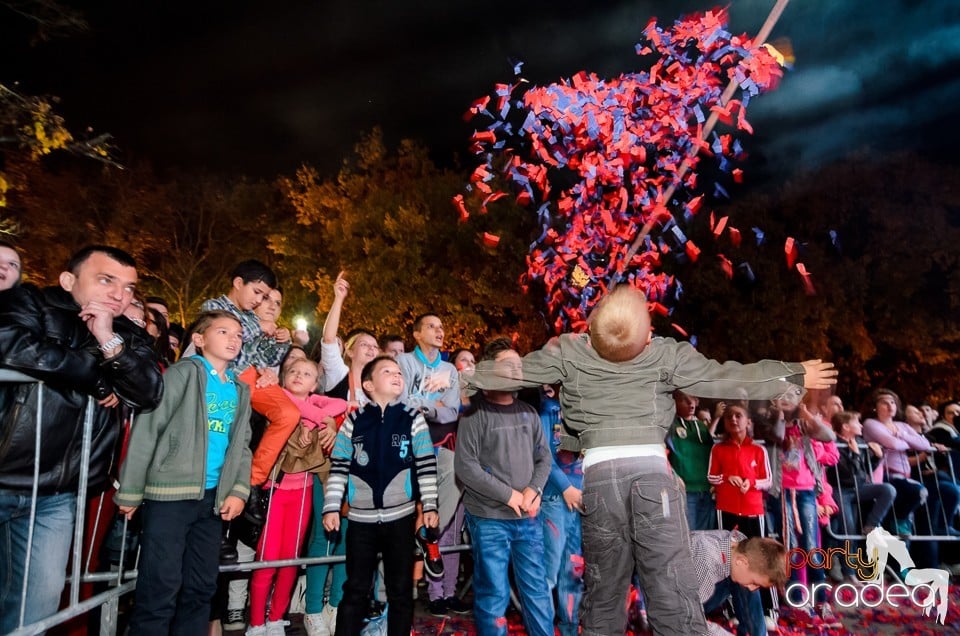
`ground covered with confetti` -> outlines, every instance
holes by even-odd
[[[827,627],[818,619],[812,619],[801,612],[783,612],[779,622],[779,633],[788,636],[813,634],[829,636],[858,635],[873,635],[924,636],[934,634],[951,634],[960,635],[960,586],[953,584],[951,588],[948,613],[944,625],[940,625],[932,618],[923,616],[918,609],[911,607],[895,608],[881,605],[875,608],[853,609],[836,608],[838,617],[843,623],[842,627]],[[417,601],[414,631],[417,635],[475,636],[477,632],[471,615],[451,615],[446,618],[433,617],[426,612],[425,604]],[[510,636],[517,636],[525,634],[519,614],[512,612],[508,615]],[[306,634],[302,627],[302,616],[294,615],[287,631],[288,636]],[[636,627],[626,633],[633,636],[645,636],[653,632]]]

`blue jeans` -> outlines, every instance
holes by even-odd
[[[708,613],[713,611],[720,607],[727,598],[731,598],[733,603],[735,615],[738,620],[737,632],[738,636],[766,636],[767,632],[759,589],[751,591],[736,583],[729,576],[727,578],[717,583],[713,595],[704,604],[704,611]]]
[[[807,556],[807,586],[825,581],[825,563],[818,553],[813,552],[815,548],[819,548],[819,532],[816,502],[816,493],[812,490],[791,490],[785,489],[782,495],[787,527],[785,534],[789,536],[790,540],[788,549],[796,547],[802,548]],[[796,506],[800,524],[799,533],[796,528],[793,511],[793,493],[795,493]],[[821,588],[817,592],[816,602],[823,602],[825,598],[825,590]],[[798,569],[792,567],[790,579],[794,582],[799,581]]]
[[[29,574],[24,615],[24,625],[36,622],[57,612],[64,585],[76,508],[76,495],[71,493],[37,497],[36,518],[29,564]],[[0,633],[7,634],[19,626],[20,608],[29,526],[30,494],[0,491]]]
[[[713,530],[717,529],[716,503],[713,497],[709,491],[703,492],[693,492],[687,491],[686,496],[686,513],[688,521],[688,525],[691,531],[702,530]]]
[[[572,557],[581,555],[581,526],[579,512],[569,510],[562,496],[556,495],[543,499],[539,515],[543,525],[544,559],[548,586],[551,594],[556,588],[558,605],[556,613],[559,623],[560,636],[578,636],[579,608],[583,590],[582,567],[577,572]]]
[[[474,613],[478,636],[504,636],[508,633],[505,615],[508,606],[510,587],[507,567],[511,566],[519,593],[526,632],[531,636],[553,636],[553,604],[545,583],[544,552],[542,526],[539,519],[527,517],[507,520],[476,517],[468,512],[466,518],[471,537],[474,562]]]
[[[585,564],[585,590],[581,608],[581,619],[584,636],[608,636],[624,633],[626,622],[625,600],[632,574],[637,571],[646,599],[650,624],[658,635],[690,636],[707,632],[690,545],[690,535],[684,510],[686,502],[683,491],[665,459],[658,457],[633,457],[599,462],[584,470],[582,533]]]

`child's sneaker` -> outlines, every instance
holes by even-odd
[[[438,599],[429,601],[428,606],[428,613],[435,617],[443,617],[447,616],[447,604],[445,599],[439,598]]]
[[[444,572],[444,566],[438,543],[439,537],[436,529],[422,526],[417,531],[415,535],[417,544],[423,555],[424,568],[429,576],[435,579],[442,577]]]
[[[825,602],[820,608],[820,616],[823,622],[823,626],[829,628],[838,628],[842,626],[842,623],[833,611],[830,605]]]
[[[242,630],[246,626],[245,617],[245,613],[243,608],[228,608],[227,611],[225,620],[223,622],[223,629],[229,631],[237,631]]]
[[[324,619],[323,613],[309,613],[304,615],[303,625],[308,636],[331,636],[331,633]]]
[[[267,621],[266,625],[265,636],[285,636],[285,626],[290,625],[289,621],[280,620],[278,621]]]
[[[267,632],[267,628],[266,625],[261,625],[257,626],[249,626],[245,632],[245,636],[266,636]]]
[[[336,630],[336,624],[338,608],[330,605],[327,602],[324,606],[321,612],[322,619],[330,635],[333,636]]]
[[[472,610],[472,606],[454,595],[445,599],[445,601],[448,611],[458,614],[469,614]]]

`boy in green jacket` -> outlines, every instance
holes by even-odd
[[[140,636],[207,633],[211,599],[216,589],[222,521],[229,521],[240,515],[250,491],[250,389],[227,371],[227,364],[239,354],[242,343],[240,322],[228,312],[213,311],[200,314],[192,331],[192,340],[200,355],[188,357],[169,368],[164,376],[164,395],[157,410],[138,417],[133,426],[115,500],[121,513],[129,518],[142,503],[143,527],[136,600],[129,632]]]
[[[708,633],[690,551],[684,492],[668,463],[664,439],[676,413],[672,393],[677,389],[700,397],[729,398],[746,389],[749,399],[769,399],[780,396],[800,396],[802,388],[825,388],[836,383],[834,365],[816,360],[793,364],[768,360],[752,364],[720,363],[698,353],[690,344],[666,338],[651,339],[649,311],[643,292],[624,284],[602,299],[589,318],[589,334],[564,334],[523,358],[522,378],[508,376],[491,363],[480,362],[473,377],[463,375],[468,387],[489,390],[511,390],[530,386],[561,384],[560,400],[567,437],[561,444],[567,450],[583,452],[582,530],[585,567],[581,622],[583,636],[604,636],[623,633],[626,625],[625,599],[631,576],[636,570],[647,599],[649,620],[655,634],[685,636]]]

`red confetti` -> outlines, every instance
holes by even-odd
[[[718,254],[718,258],[721,263],[721,268],[728,279],[732,280],[733,276],[733,266],[731,261],[722,254]]]
[[[482,240],[484,244],[488,247],[493,248],[497,247],[500,241],[500,237],[496,235],[486,232],[484,232],[482,236]]]
[[[629,246],[643,227],[677,228],[673,212],[695,216],[703,205],[702,194],[710,184],[698,184],[697,168],[701,157],[712,157],[723,166],[743,155],[739,143],[729,132],[702,139],[704,115],[713,111],[746,131],[745,105],[751,97],[775,86],[783,71],[769,51],[746,36],[733,36],[724,30],[729,16],[724,8],[683,18],[667,29],[650,20],[636,52],[657,55],[648,71],[603,78],[584,70],[565,80],[545,86],[530,87],[522,83],[496,85],[494,95],[475,101],[467,111],[489,126],[471,136],[471,149],[483,158],[471,177],[472,188],[485,205],[501,195],[491,189],[491,176],[499,171],[511,185],[517,204],[536,208],[542,230],[527,259],[527,271],[519,281],[526,290],[536,281],[543,288],[549,319],[557,331],[584,328],[586,316],[611,281],[636,286],[662,307],[672,302],[674,280],[662,271],[662,256],[683,253],[694,262],[701,252],[693,242],[665,231],[659,240],[648,240],[635,255]],[[720,102],[725,84],[735,78],[744,98]],[[711,228],[719,239],[726,226],[726,216]],[[731,242],[739,246],[740,235],[730,227]],[[743,179],[738,168],[733,180]]]
[[[731,243],[735,248],[739,248],[742,238],[740,231],[736,228],[729,226],[728,233]]]
[[[796,269],[801,276],[804,286],[806,294],[810,296],[815,295],[816,293],[811,276],[802,262],[798,262],[796,265]]]
[[[458,210],[460,214],[460,222],[466,222],[470,215],[466,207],[463,195],[462,194],[458,194],[453,197],[453,203]]]
[[[799,253],[795,240],[791,237],[786,238],[784,250],[786,257],[787,267],[791,269],[793,268]]]

